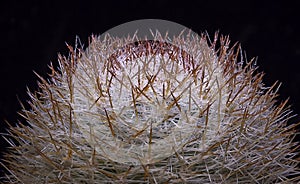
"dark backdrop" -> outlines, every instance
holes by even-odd
[[[7,1],[0,3],[0,93],[0,132],[5,130],[4,118],[10,122],[16,122],[19,117],[16,112],[21,109],[16,96],[24,103],[28,98],[26,92],[26,86],[33,90],[37,90],[37,77],[33,74],[33,70],[45,77],[49,70],[47,66],[51,61],[55,63],[57,59],[57,53],[68,54],[65,42],[74,45],[76,35],[80,36],[81,42],[87,45],[90,34],[100,34],[113,27],[131,20],[150,18],[170,20],[183,25],[198,33],[206,31],[212,36],[217,29],[224,35],[230,34],[232,42],[240,41],[247,54],[248,59],[258,56],[259,71],[266,72],[264,82],[268,87],[278,80],[283,83],[279,92],[281,101],[289,97],[292,108],[296,114],[300,114],[300,76],[299,65],[300,59],[299,10],[300,4],[286,1],[236,1],[232,2],[226,1],[196,1],[182,0],[178,1],[170,0],[152,1],[148,0],[120,1],[88,2],[84,0],[79,2],[73,1],[62,1],[58,2],[50,1],[19,1]],[[1,151],[5,149],[6,143],[1,139]],[[292,119],[292,123],[300,121],[299,116]]]

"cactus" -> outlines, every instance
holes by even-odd
[[[141,40],[136,37],[118,38],[106,35],[103,40],[96,36],[92,36],[89,46],[85,51],[69,46],[70,57],[59,56],[58,70],[52,64],[48,80],[39,76],[39,92],[29,92],[31,110],[22,109],[21,115],[29,125],[20,123],[16,126],[10,126],[10,135],[4,137],[10,144],[10,148],[1,164],[7,170],[5,180],[11,183],[295,183],[300,181],[299,175],[297,144],[294,140],[296,126],[287,123],[292,116],[286,101],[278,104],[276,98],[279,85],[275,83],[272,87],[265,87],[262,82],[263,73],[257,72],[254,60],[244,60],[241,53],[241,47],[237,44],[231,45],[228,37],[216,35],[211,42],[206,34],[196,37],[177,36],[171,42],[168,37],[156,32],[153,40]]]

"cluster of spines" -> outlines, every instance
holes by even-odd
[[[16,127],[11,127],[10,135],[18,144],[6,138],[11,145],[13,151],[6,155],[6,162],[9,166],[4,165],[9,171],[9,178],[12,183],[20,183],[28,181],[46,181],[50,183],[66,181],[66,182],[83,181],[96,183],[100,181],[109,182],[133,182],[154,183],[163,181],[168,182],[198,182],[202,183],[217,182],[235,183],[256,182],[298,182],[300,177],[288,177],[299,173],[297,167],[298,163],[295,159],[298,147],[292,141],[295,134],[293,130],[297,125],[287,125],[287,121],[291,116],[286,100],[277,106],[275,105],[277,94],[276,83],[265,91],[261,82],[263,75],[259,73],[255,74],[256,69],[252,66],[253,59],[245,65],[237,62],[240,49],[229,48],[229,38],[221,38],[220,42],[221,46],[218,52],[218,63],[222,65],[224,77],[229,88],[229,96],[226,103],[227,108],[225,116],[227,121],[226,131],[217,136],[214,143],[201,152],[185,150],[177,152],[172,156],[158,163],[134,167],[112,162],[97,154],[94,148],[87,143],[74,121],[72,107],[74,102],[72,77],[76,67],[77,60],[81,57],[70,47],[71,55],[69,59],[60,57],[60,71],[58,72],[51,66],[52,73],[50,82],[40,78],[39,86],[42,91],[35,93],[28,92],[31,98],[31,111],[24,110],[21,114],[30,126],[20,124]],[[210,48],[215,49],[217,36]],[[209,113],[209,105],[205,111]],[[178,105],[175,98],[174,105]],[[96,43],[97,38],[93,38]]]

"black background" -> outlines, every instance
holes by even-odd
[[[69,54],[65,42],[74,45],[77,34],[86,47],[88,43],[88,37],[92,34],[100,34],[113,27],[132,20],[149,18],[156,19],[163,19],[176,22],[190,28],[197,33],[207,31],[211,36],[217,30],[226,35],[230,35],[232,43],[239,41],[246,52],[248,59],[258,56],[259,71],[266,73],[264,83],[268,86],[272,85],[276,80],[283,83],[279,92],[280,96],[277,100],[282,101],[289,97],[294,113],[300,114],[300,73],[299,69],[300,57],[300,32],[299,12],[300,4],[286,1],[194,1],[183,0],[179,1],[170,0],[152,1],[148,0],[120,1],[96,1],[92,2],[84,1],[62,1],[58,2],[52,1],[18,1],[8,1],[0,3],[0,107],[0,120],[1,126],[0,131],[4,133],[6,126],[4,120],[14,123],[21,118],[16,114],[20,107],[17,97],[23,102],[27,101],[26,86],[33,91],[37,89],[36,78],[32,71],[36,72],[45,77],[49,71],[47,66],[50,62],[57,63],[57,53]],[[7,144],[1,139],[1,151],[6,149]],[[300,121],[299,116],[292,119],[291,124]]]

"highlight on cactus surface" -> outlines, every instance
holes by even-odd
[[[296,124],[288,125],[288,121],[292,116],[286,101],[280,103],[276,102],[278,83],[266,88],[262,82],[263,74],[259,73],[253,60],[244,59],[239,44],[231,44],[228,36],[220,36],[216,33],[212,41],[207,34],[198,35],[178,24],[160,20],[141,20],[128,23],[100,36],[92,36],[89,45],[85,50],[69,46],[70,56],[59,56],[58,67],[50,66],[51,72],[48,79],[39,77],[39,92],[29,92],[31,109],[23,109],[20,114],[26,123],[20,123],[16,126],[10,126],[9,134],[4,134],[4,138],[9,142],[10,147],[1,163],[6,170],[5,182],[13,183],[295,183],[300,181],[299,175],[297,142],[294,141]],[[143,31],[131,32],[124,32],[128,27],[135,31],[141,23],[169,28],[168,32],[147,28],[145,36],[138,36]]]

